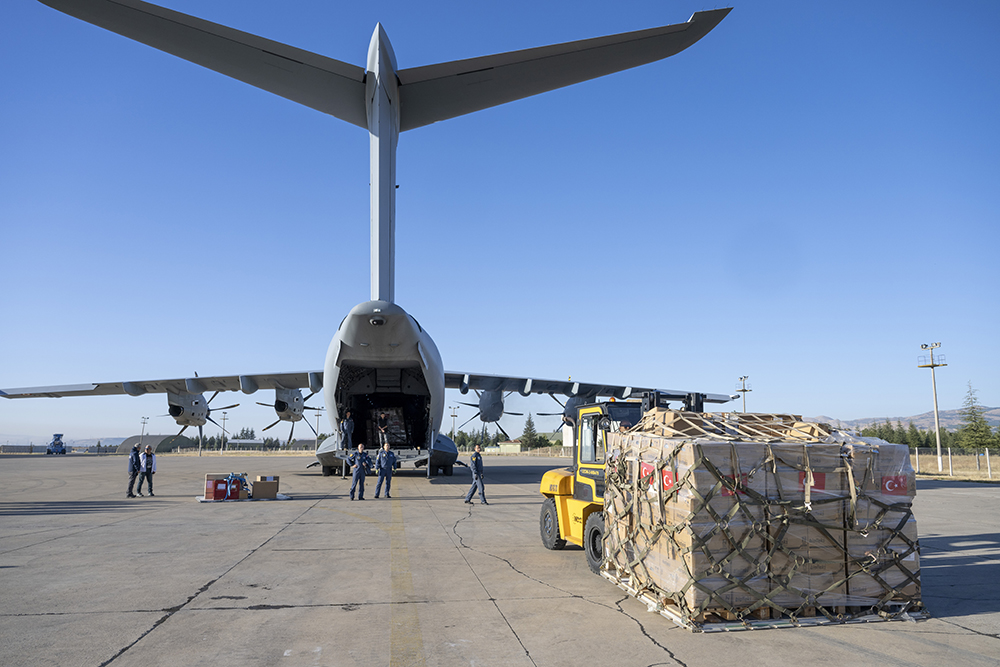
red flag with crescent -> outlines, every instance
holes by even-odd
[[[907,475],[900,475],[898,476],[882,476],[882,493],[888,495],[908,495],[907,482]]]
[[[675,480],[674,472],[667,470],[662,470],[661,474],[663,489],[665,491],[669,491],[673,488]],[[655,469],[654,465],[648,463],[640,462],[640,479],[645,478],[653,474]],[[651,490],[655,490],[655,478],[651,477],[649,481],[649,486]]]

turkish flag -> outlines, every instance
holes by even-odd
[[[821,490],[825,490],[825,483],[826,473],[813,472],[813,483],[812,488]],[[799,471],[799,490],[804,490],[808,474],[806,471]]]
[[[739,481],[738,483],[734,475],[726,475],[725,477],[733,482],[737,487],[737,492],[741,495],[746,495],[742,487],[746,487],[748,484],[748,473],[741,473]],[[732,496],[736,494],[726,486],[724,484],[721,490],[721,496]]]
[[[662,485],[664,491],[669,491],[673,488],[675,480],[674,472],[667,470],[662,470]],[[653,475],[655,467],[651,464],[640,462],[640,480]],[[650,477],[649,486],[651,490],[655,489],[654,477]]]
[[[882,476],[882,493],[888,495],[908,495],[907,486],[907,475],[901,475],[899,476]]]

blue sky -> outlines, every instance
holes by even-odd
[[[941,408],[958,408],[970,380],[984,405],[1000,405],[997,241],[1000,237],[999,4],[988,2],[743,2],[702,42],[666,61],[405,133],[398,150],[396,299],[434,336],[448,369],[725,392],[750,375],[748,409],[842,418],[911,415],[931,409],[930,377],[916,366],[921,344],[940,341],[949,365],[937,373]],[[338,322],[369,292],[368,137],[363,130],[27,1],[0,4],[0,264],[0,387],[319,369]],[[163,0],[171,8],[361,66],[374,25],[383,22],[402,68],[681,22],[706,5],[694,2],[524,2],[362,3]],[[123,436],[138,431],[140,416],[166,413],[163,396],[0,402],[0,439]],[[229,424],[260,429],[274,414],[240,394]],[[548,411],[556,405],[547,397],[509,400],[511,410]],[[153,419],[153,432],[173,432],[172,419]],[[504,428],[520,434],[522,418],[507,417]]]

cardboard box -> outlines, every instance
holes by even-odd
[[[257,482],[279,482],[279,476],[263,476],[259,475],[255,478]]]
[[[278,489],[278,481],[265,481],[259,478],[257,479],[259,480],[252,483],[252,492],[251,494],[253,499],[274,499],[277,497]]]

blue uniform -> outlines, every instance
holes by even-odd
[[[375,498],[379,497],[383,481],[385,481],[385,494],[387,498],[391,497],[390,492],[391,482],[396,463],[396,456],[394,452],[390,451],[380,450],[376,457],[375,466],[378,474],[378,478],[375,490]]]
[[[365,475],[371,470],[372,462],[367,452],[354,452],[348,459],[349,466],[358,466],[353,470],[352,479],[352,484],[350,490],[350,497],[352,501],[355,496],[355,490],[357,486],[359,500],[363,500]]]
[[[133,490],[134,483],[140,472],[141,465],[140,460],[140,454],[138,445],[134,445],[129,455],[128,471],[129,475],[129,480],[127,494],[127,498],[135,497]]]
[[[473,482],[465,497],[465,502],[470,503],[474,494],[478,491],[482,504],[488,504],[485,497],[483,478],[484,477],[482,457],[480,452],[474,452],[470,460],[470,466],[473,476]]]
[[[342,446],[345,450],[349,450],[353,449],[352,440],[352,436],[354,428],[354,423],[352,417],[348,417],[341,422],[342,440]]]

